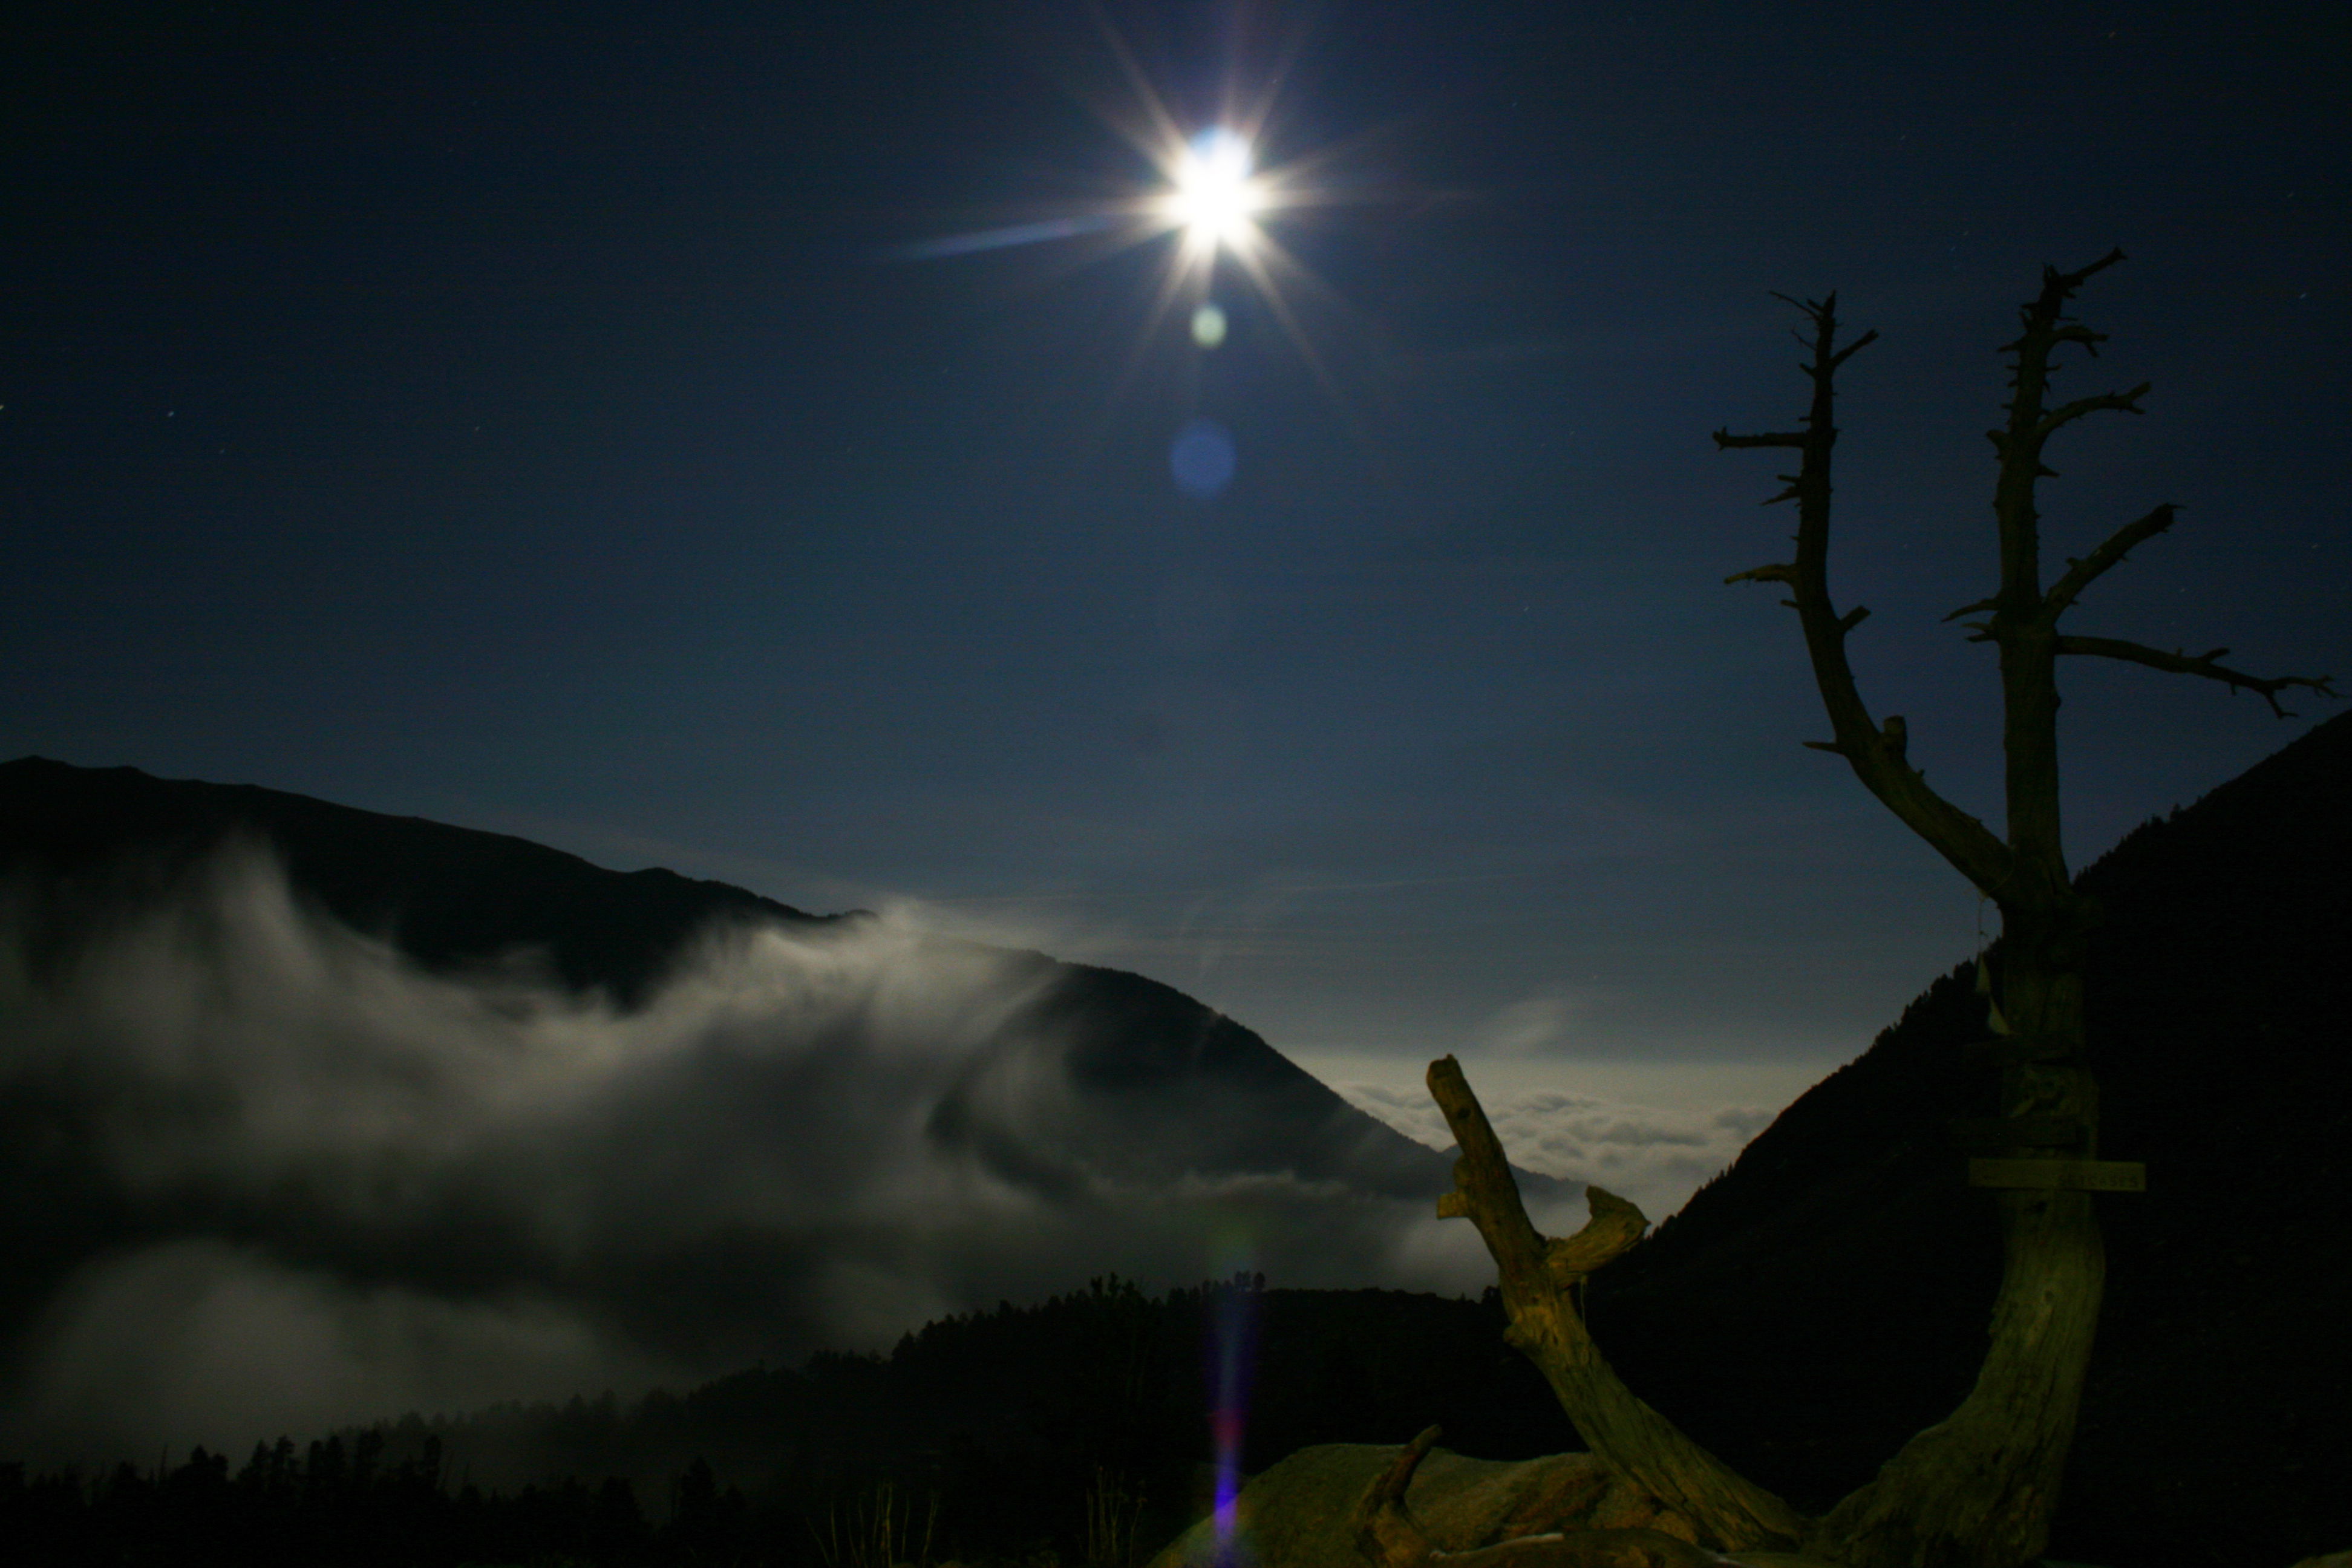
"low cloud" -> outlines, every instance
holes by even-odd
[[[1492,1273],[1467,1226],[1438,1225],[1426,1206],[1278,1170],[1150,1171],[1104,1152],[1134,1141],[1063,1071],[1065,1041],[1021,1034],[1027,1010],[1064,972],[1035,955],[939,938],[889,916],[825,927],[747,926],[719,932],[636,1010],[550,984],[526,955],[471,976],[436,975],[299,904],[268,855],[239,851],[67,958],[36,960],[26,898],[5,900],[0,960],[0,1237],[15,1277],[0,1292],[0,1454],[100,1461],[197,1442],[219,1447],[390,1414],[686,1382],[821,1349],[879,1346],[933,1316],[1069,1289],[1108,1270],[1163,1287],[1247,1262],[1282,1284],[1475,1290]]]
[[[460,1409],[503,1399],[545,1398],[570,1390],[654,1382],[675,1369],[636,1352],[560,1302],[520,1292],[470,1301],[288,1267],[258,1249],[187,1238],[117,1250],[75,1272],[51,1300],[30,1332],[7,1414],[16,1445],[95,1460],[143,1451],[125,1446],[136,1437],[182,1447],[210,1435],[317,1432],[366,1412]]]
[[[1553,991],[1498,1008],[1472,1036],[1472,1045],[1480,1051],[1499,1056],[1531,1056],[1570,1043],[1590,1010],[1580,999]]]
[[[1635,1203],[1654,1223],[1678,1210],[1696,1189],[1728,1165],[1741,1148],[1777,1116],[1779,1106],[1754,1102],[1708,1105],[1703,1087],[1693,1095],[1701,1104],[1647,1105],[1635,1100],[1525,1089],[1481,1094],[1489,1120],[1514,1163],[1544,1174],[1599,1184]],[[1375,1077],[1371,1063],[1360,1058],[1336,1064],[1337,1071],[1308,1060],[1350,1104],[1433,1149],[1449,1147],[1454,1141],[1442,1115],[1409,1063],[1399,1063]],[[1685,1082],[1704,1083],[1706,1068],[1685,1068]],[[1576,1077],[1576,1063],[1560,1063],[1557,1070],[1564,1079]],[[1484,1076],[1475,1061],[1466,1064],[1475,1087]]]

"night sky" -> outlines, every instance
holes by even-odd
[[[1874,612],[1853,644],[1867,700],[1904,715],[1930,782],[1999,825],[1993,659],[1940,617],[1990,588],[1992,449],[2006,342],[2042,268],[2129,252],[2080,302],[2113,342],[2062,392],[2154,384],[2145,416],[2090,422],[2062,440],[2043,498],[2053,561],[2168,500],[2182,522],[2100,584],[2071,626],[2290,673],[2349,675],[2347,51],[2332,7],[1705,5],[861,4],[16,7],[2,37],[0,752],[262,785],[532,837],[622,868],[661,864],[822,911],[858,907],[1165,979],[1403,1121],[1422,1062],[1460,1049],[1506,1094],[1549,1087],[1689,1113],[1782,1104],[1977,942],[1976,897],[1807,740],[1825,733],[1794,624],[1773,590],[1721,582],[1783,551],[1771,454],[1715,452],[1708,432],[1787,427],[1803,405],[1786,294],[1837,291],[1845,319],[1883,337],[1844,372],[1835,593]],[[2090,662],[2065,671],[2070,849],[2078,864],[2336,711],[2315,698],[2290,721],[2215,685]],[[1269,296],[1229,250],[1204,286],[1228,331],[1202,347],[1174,234],[1140,234],[1174,133],[1255,130]]]

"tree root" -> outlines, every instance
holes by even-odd
[[[1591,1529],[1528,1536],[1454,1553],[1436,1550],[1405,1502],[1405,1494],[1414,1474],[1441,1433],[1432,1426],[1402,1450],[1388,1470],[1368,1487],[1352,1521],[1359,1548],[1374,1568],[1744,1568],[1738,1562],[1661,1531],[1648,1528]]]

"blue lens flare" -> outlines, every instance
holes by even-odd
[[[994,228],[911,244],[884,252],[886,258],[905,261],[940,259],[1103,232],[1117,226],[1118,219],[1111,215],[1080,215]]]
[[[1237,466],[1237,452],[1232,433],[1223,426],[1207,417],[1193,417],[1180,431],[1171,447],[1170,468],[1179,489],[1193,500],[1204,501],[1215,499],[1232,483]]]
[[[1248,1559],[1246,1544],[1239,1540],[1237,1502],[1242,1482],[1247,1401],[1254,1367],[1256,1322],[1264,1278],[1241,1269],[1230,1280],[1212,1286],[1209,1316],[1212,1401],[1210,1416],[1213,1465],[1213,1521],[1219,1565],[1238,1564]]]

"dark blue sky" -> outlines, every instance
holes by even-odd
[[[1492,1049],[1664,1062],[1845,1056],[1974,940],[1975,898],[1805,739],[1824,732],[1791,616],[1724,576],[1779,554],[1769,455],[1715,453],[1708,431],[1786,426],[1804,395],[1778,291],[1840,298],[1882,340],[1845,372],[1835,592],[1875,612],[1853,643],[1866,699],[1905,715],[1931,781],[1998,823],[1992,660],[1938,619],[1990,587],[1991,447],[2005,342],[2042,267],[2130,252],[2081,302],[2113,342],[2074,391],[2155,382],[2147,414],[2079,430],[2044,492],[2053,559],[2170,500],[2183,521],[2094,592],[2074,629],[2236,655],[2261,672],[2349,675],[2347,74],[2343,21],[2325,6],[1808,6],[1509,5],[1114,5],[1106,16],[1187,132],[1270,93],[1265,164],[1308,163],[1324,205],[1269,215],[1266,227],[1320,282],[1287,291],[1311,359],[1228,262],[1214,287],[1234,329],[1213,353],[1151,311],[1171,242],[1114,251],[1101,236],[910,261],[905,247],[1137,198],[1160,176],[1108,124],[1138,100],[1084,5],[1080,5],[18,7],[0,45],[9,118],[0,230],[0,752],[270,786],[532,837],[614,865],[668,864],[819,910],[919,900],[929,918],[1154,973],[1227,1010],[1294,1055]],[[2067,671],[2071,842],[2078,861],[2292,739],[2332,704],[2285,723],[2215,686],[2113,665]],[[1205,502],[1173,482],[1169,443],[1198,416],[1232,431],[1235,477]]]

